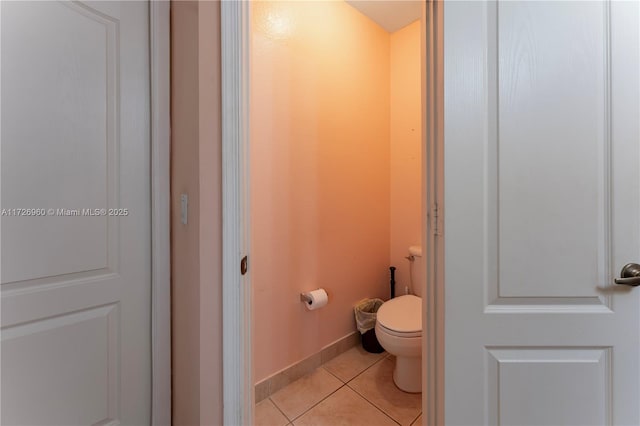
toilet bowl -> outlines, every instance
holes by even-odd
[[[393,380],[397,387],[406,392],[416,393],[421,392],[422,336],[422,299],[418,296],[421,292],[422,282],[421,278],[422,268],[421,261],[422,257],[420,247],[410,247],[411,271],[413,292],[418,295],[408,294],[396,297],[382,304],[377,313],[375,329],[376,336],[380,344],[386,351],[395,356],[395,366],[393,374]]]
[[[376,336],[381,346],[388,352],[396,357],[393,379],[397,387],[406,392],[421,392],[421,354],[422,344],[421,313],[422,303],[421,298],[414,295],[403,295],[384,303],[378,311],[375,329]]]

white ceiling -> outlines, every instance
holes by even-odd
[[[421,17],[423,1],[418,0],[346,0],[346,2],[377,23],[388,32],[392,33],[400,29]]]

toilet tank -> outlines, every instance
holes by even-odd
[[[426,285],[426,265],[421,246],[409,246],[409,255],[413,257],[414,260],[410,262],[410,267],[412,287],[413,293],[417,296],[422,297],[423,293],[423,289]]]

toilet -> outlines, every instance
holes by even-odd
[[[421,392],[422,312],[422,302],[421,298],[424,272],[422,249],[418,246],[411,246],[409,252],[411,279],[411,294],[404,294],[404,286],[400,289],[396,289],[396,294],[402,294],[382,304],[377,313],[375,329],[376,336],[381,346],[389,353],[395,356],[395,365],[393,375],[393,379],[397,387],[406,392],[416,393]]]

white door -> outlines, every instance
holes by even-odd
[[[150,423],[150,170],[148,19],[147,2],[1,2],[1,334],[1,424],[6,425],[79,425],[102,424],[146,425]]]
[[[445,103],[445,415],[446,425],[640,425],[640,289],[613,284],[626,262],[640,263],[640,11],[638,2],[472,1],[446,3],[444,11]]]

